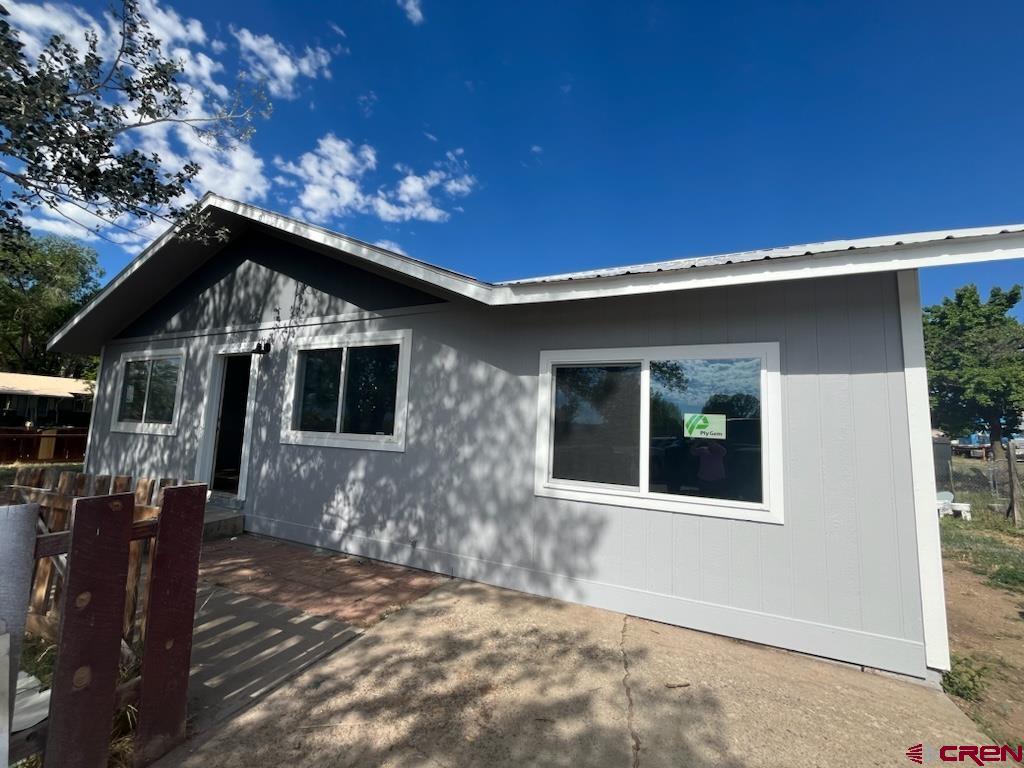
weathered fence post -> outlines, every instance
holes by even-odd
[[[37,503],[11,506],[0,506],[0,623],[7,625],[4,631],[10,634],[9,656],[10,660],[9,668],[0,667],[0,671],[8,683],[6,704],[8,718],[13,717],[13,702],[20,656],[20,646],[24,634],[34,562],[34,549],[38,511]],[[10,725],[9,719],[4,725],[3,733],[8,733]]]
[[[67,579],[64,586],[44,762],[46,766],[65,768],[104,768],[107,762],[118,675],[129,543],[131,539],[134,498],[130,493],[113,496],[77,499],[73,505]]]
[[[1009,480],[1010,512],[1017,528],[1024,527],[1024,505],[1021,498],[1022,492],[1019,477],[1016,458],[1016,441],[1010,440],[1008,444]]]
[[[187,696],[198,573],[206,495],[206,485],[168,487],[164,490],[148,581],[147,612],[142,663],[138,723],[135,735],[134,761],[136,765],[147,765],[163,755],[184,739],[187,709]]]
[[[0,766],[7,766],[9,762],[9,746],[11,727],[11,721],[13,717],[13,705],[10,695],[10,682],[8,676],[0,674]],[[10,656],[10,636],[7,632],[6,625],[0,620],[0,672],[4,669],[6,665],[13,669],[17,668]]]

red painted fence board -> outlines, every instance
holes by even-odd
[[[77,499],[73,506],[67,583],[64,590],[44,763],[49,768],[104,768],[107,762],[117,683],[129,543],[131,536],[134,501],[131,493],[122,495]]]
[[[160,757],[185,738],[187,696],[198,571],[205,508],[206,486],[168,487],[164,489],[149,577],[138,724],[135,735],[135,761],[137,765],[146,765]]]

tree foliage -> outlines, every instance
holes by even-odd
[[[9,245],[26,236],[25,214],[42,206],[98,233],[104,226],[129,229],[158,220],[172,222],[188,216],[189,232],[207,238],[201,215],[188,202],[187,186],[201,169],[189,158],[169,169],[157,154],[140,151],[130,137],[161,126],[186,125],[198,131],[205,142],[227,146],[250,135],[252,119],[263,101],[259,92],[232,94],[224,101],[207,92],[198,95],[182,78],[183,62],[166,57],[135,0],[124,0],[114,15],[120,29],[114,53],[104,60],[105,47],[94,31],[85,32],[86,50],[78,50],[59,34],[51,37],[36,60],[31,60],[0,4],[0,180],[0,238]]]
[[[47,352],[46,345],[50,337],[98,291],[101,274],[95,251],[69,239],[53,237],[36,239],[26,239],[0,247],[0,370],[39,374],[78,377],[90,377],[95,367],[95,359],[70,357]]]
[[[1007,290],[993,288],[987,301],[983,302],[975,285],[970,284],[957,289],[954,296],[924,310],[924,331],[933,419],[934,425],[953,435],[965,434],[982,428],[990,433],[993,445],[998,445],[1005,431],[1013,431],[1018,427],[1024,406],[1024,326],[1009,313],[1021,301],[1022,289],[1018,284]]]

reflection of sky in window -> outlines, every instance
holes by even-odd
[[[674,361],[685,377],[686,386],[683,391],[660,382],[657,373],[657,361],[652,361],[651,389],[653,394],[659,394],[667,401],[677,406],[682,412],[695,413],[702,411],[706,402],[714,395],[748,394],[760,398],[761,361],[757,358],[736,358],[732,359],[693,359]]]

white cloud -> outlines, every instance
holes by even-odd
[[[364,209],[365,197],[360,186],[360,179],[368,171],[376,168],[376,154],[373,148],[365,144],[357,147],[351,140],[337,138],[332,132],[318,140],[316,149],[300,156],[297,162],[275,158],[274,164],[284,174],[295,177],[302,188],[297,203],[291,210],[292,215],[321,223],[331,218],[342,216]]]
[[[478,181],[468,170],[461,148],[449,152],[428,171],[419,173],[400,163],[394,167],[402,176],[393,187],[381,186],[374,190],[367,187],[364,178],[377,168],[377,152],[367,144],[357,146],[350,140],[329,133],[319,140],[315,149],[301,155],[296,162],[276,157],[274,164],[285,178],[302,186],[297,202],[291,209],[292,215],[320,223],[358,213],[371,214],[387,222],[417,221],[442,222],[450,219],[450,212],[444,207],[447,200],[466,196],[474,190]]]
[[[175,173],[191,160],[201,166],[198,174],[176,205],[189,204],[207,190],[243,201],[279,200],[293,215],[319,223],[354,215],[373,216],[388,222],[423,221],[442,222],[463,209],[457,203],[476,189],[478,182],[466,163],[463,149],[453,149],[425,168],[400,164],[380,169],[375,147],[326,133],[313,149],[293,158],[276,157],[267,163],[247,140],[227,147],[211,144],[187,125],[167,123],[125,133],[118,147],[160,156],[162,169]],[[162,40],[165,53],[183,64],[182,81],[192,87],[185,117],[200,118],[212,114],[218,103],[230,98],[227,45],[237,41],[240,65],[266,83],[270,96],[292,99],[300,96],[302,79],[330,78],[331,53],[320,47],[292,48],[267,35],[232,26],[227,41],[211,37],[200,22],[154,0],[140,0],[155,36]],[[52,34],[63,34],[69,43],[84,51],[86,30],[97,36],[101,56],[108,57],[115,51],[120,29],[110,14],[91,14],[71,3],[48,1],[36,6],[17,0],[6,0],[10,22],[19,32],[29,56],[39,54]],[[53,211],[43,207],[31,212],[25,223],[36,229],[91,240],[101,236],[129,250],[137,250],[166,229],[166,223],[124,218],[105,223],[66,204]],[[413,24],[424,21],[420,0],[401,0],[400,6]],[[371,90],[359,98],[359,106],[369,116],[379,98]],[[396,242],[382,239],[380,246],[404,253]],[[345,37],[344,29],[327,22],[337,36]],[[438,136],[423,130],[424,138],[438,143]]]
[[[105,57],[113,54],[111,42],[116,31],[113,19],[107,16],[100,22],[79,7],[53,3],[33,4],[7,0],[4,4],[9,13],[7,19],[18,32],[26,54],[31,59],[35,59],[52,36],[58,34],[62,35],[76,50],[84,52],[87,46],[86,33],[95,34],[100,42],[100,53]]]
[[[202,24],[196,19],[183,19],[175,10],[161,5],[155,0],[141,0],[140,9],[144,17],[148,20],[151,30],[155,37],[166,46],[179,41],[194,44],[205,45],[207,41],[207,36]]]
[[[371,90],[368,93],[358,96],[357,101],[359,107],[364,117],[368,117],[372,116],[375,106],[379,99],[375,92]]]
[[[271,95],[278,98],[293,99],[298,97],[297,81],[300,76],[312,79],[319,77],[331,78],[330,68],[331,54],[321,47],[306,47],[303,54],[299,55],[287,46],[279,42],[269,35],[256,35],[246,28],[229,28],[238,42],[241,55],[255,78],[266,83]]]
[[[347,38],[347,35],[344,29],[334,22],[329,20],[328,24],[331,30],[335,32],[338,35],[343,38]]]
[[[191,203],[208,189],[240,200],[259,201],[267,196],[272,182],[264,175],[264,162],[247,141],[228,146],[211,144],[188,125],[165,123],[123,133],[118,145],[119,150],[135,149],[160,156],[162,170],[174,173],[191,160],[201,166],[198,174],[176,205]],[[217,55],[227,49],[222,41],[210,40],[202,23],[154,0],[141,0],[140,8],[166,55],[182,63],[181,81],[192,88],[183,118],[206,118],[216,106],[211,102],[229,98],[230,90],[222,81],[226,68]],[[70,3],[27,4],[16,1],[5,3],[11,12],[8,18],[17,31],[29,57],[36,56],[53,34],[60,34],[81,52],[87,49],[86,31],[96,35],[100,55],[108,62],[114,54],[120,38],[120,27],[111,14],[93,15]],[[40,207],[24,220],[29,228],[91,240],[101,237],[134,251],[166,229],[166,221],[148,221],[124,216],[113,222],[104,221],[74,206],[63,204],[53,208]],[[316,69],[323,56],[307,53],[306,62],[295,65],[301,75]]]
[[[421,5],[421,0],[397,0],[397,4],[405,13],[407,18],[412,24],[417,25],[422,24],[425,20]]]
[[[375,241],[373,244],[381,248],[406,256],[409,254],[399,244],[394,241],[386,239]]]
[[[530,148],[530,152],[534,154],[542,154],[544,150],[542,146],[534,144]]]

